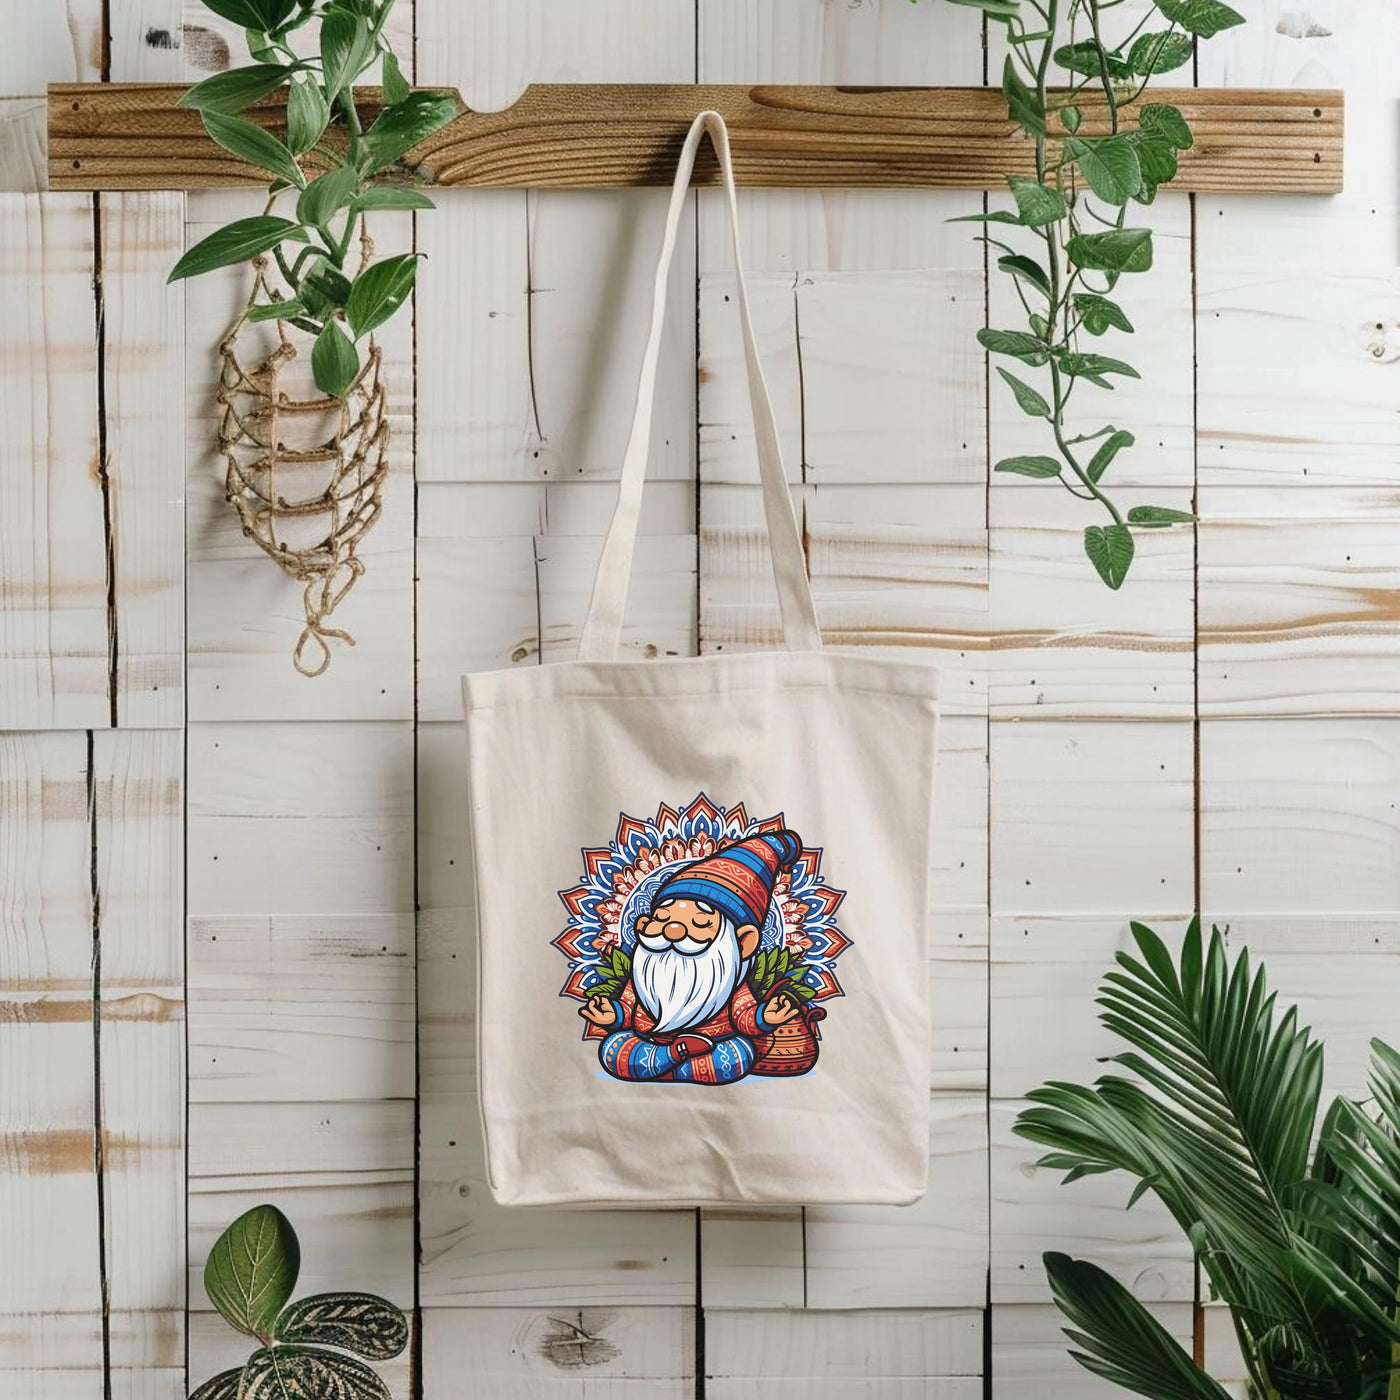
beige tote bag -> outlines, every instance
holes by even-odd
[[[758,362],[739,254],[736,201],[725,123],[709,111],[688,132],[671,199],[633,428],[576,661],[463,678],[479,932],[479,1095],[491,1188],[502,1204],[908,1203],[923,1194],[927,1174],[930,1035],[927,933],[938,672],[926,666],[824,652],[766,386]],[[708,132],[725,180],[762,490],[786,650],[650,662],[615,660],[646,467],[668,271],[696,152]]]

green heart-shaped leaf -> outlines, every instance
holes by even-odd
[[[280,1345],[274,1348],[256,1351],[243,1368],[240,1400],[392,1400],[390,1392],[382,1379],[364,1363],[347,1356],[300,1346]]]
[[[237,1330],[264,1340],[270,1337],[273,1324],[292,1292],[299,1272],[300,1252],[297,1237],[288,1219],[275,1207],[266,1203],[249,1210],[226,1229],[213,1246],[204,1269],[204,1289],[217,1310]]]
[[[1130,529],[1125,525],[1116,523],[1108,526],[1090,526],[1084,530],[1084,548],[1087,556],[1100,576],[1110,589],[1119,589],[1126,577],[1134,557],[1135,545]]]
[[[312,351],[312,366],[315,383],[322,392],[332,397],[344,397],[352,387],[360,369],[358,352],[337,321],[329,320],[318,335]]]

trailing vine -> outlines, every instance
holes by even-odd
[[[1047,452],[1006,457],[993,470],[1058,483],[1108,516],[1084,529],[1084,552],[1104,583],[1117,590],[1127,577],[1135,552],[1134,531],[1193,521],[1192,513],[1153,504],[1121,509],[1104,482],[1115,459],[1135,445],[1134,433],[1113,423],[1070,421],[1070,407],[1088,417],[1081,384],[1112,391],[1115,377],[1141,378],[1132,364],[1089,347],[1110,333],[1133,334],[1134,326],[1113,295],[1122,276],[1149,272],[1153,261],[1152,230],[1129,225],[1130,207],[1148,204],[1177,174],[1179,153],[1193,146],[1192,130],[1178,107],[1140,102],[1152,78],[1190,63],[1197,41],[1244,22],[1242,16],[1219,0],[1154,0],[1117,43],[1105,39],[1109,14],[1125,0],[948,0],[977,8],[1005,29],[1007,49],[1001,82],[1009,113],[1034,147],[1034,176],[1007,176],[1014,207],[966,217],[988,225],[984,237],[1010,281],[1025,316],[1026,329],[983,329],[977,339],[991,353],[1043,372],[1034,382],[999,365],[996,370],[1022,412],[1045,423]],[[1006,227],[1023,230],[1034,240],[1028,252],[1004,241]],[[1052,69],[1067,76],[1051,87]]]
[[[262,215],[236,221],[191,247],[169,274],[172,281],[272,254],[287,290],[249,308],[248,321],[282,320],[315,337],[311,366],[317,387],[329,396],[345,396],[361,372],[359,342],[396,312],[413,291],[417,255],[403,254],[372,261],[367,252],[357,271],[347,267],[364,216],[370,211],[431,209],[433,201],[410,185],[413,174],[395,168],[403,156],[456,117],[458,104],[452,95],[410,89],[384,32],[396,0],[202,0],[213,13],[244,27],[253,63],[216,74],[183,93],[179,105],[197,110],[210,137],[221,147],[269,174],[269,205]],[[280,91],[285,91],[285,131],[272,131],[237,114]],[[355,82],[376,63],[382,63],[382,100],[374,114],[357,106]],[[303,56],[294,45],[298,30],[319,23],[315,51]],[[281,194],[296,190],[293,218],[271,213]]]

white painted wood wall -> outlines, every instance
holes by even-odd
[[[1052,487],[988,481],[987,464],[1027,438],[971,339],[1005,297],[957,214],[981,208],[980,194],[747,192],[743,233],[824,625],[832,644],[922,655],[947,668],[948,719],[940,780],[931,1193],[912,1209],[560,1214],[497,1209],[482,1183],[469,1026],[471,937],[455,690],[463,670],[540,664],[570,654],[622,449],[663,202],[661,193],[447,193],[437,214],[380,224],[378,239],[428,254],[415,313],[388,336],[396,435],[389,506],[343,620],[360,642],[315,683],[290,670],[299,593],[238,535],[211,449],[213,350],[242,291],[236,274],[165,289],[180,248],[252,200],[228,195],[0,195],[0,1395],[52,1400],[174,1396],[242,1354],[199,1287],[204,1254],[223,1223],[260,1199],[280,1203],[303,1235],[305,1288],[365,1286],[418,1311],[418,1348],[391,1372],[395,1393],[441,1400],[663,1400],[701,1393],[713,1400],[997,1400],[1102,1394],[1066,1360],[1037,1259],[1050,1246],[1099,1260],[1217,1356],[1184,1243],[1149,1205],[1125,1214],[1122,1182],[1059,1187],[1009,1131],[1022,1094],[1046,1076],[1090,1076],[1101,1049],[1089,995],[1133,915],[1176,928],[1197,903],[1249,942],[1331,1043],[1331,1082],[1358,1086],[1368,1033],[1394,1033],[1400,981],[1400,69],[1400,0],[1241,0],[1250,24],[1205,47],[1201,83],[1346,88],[1348,192],[1334,200],[1165,196],[1155,209],[1159,271],[1133,289],[1143,379],[1113,405],[1140,436],[1124,496],[1200,507],[1201,525],[1148,538],[1123,593],[1105,592],[1080,556],[1081,508]],[[401,0],[396,39],[422,82],[453,83],[477,106],[504,105],[530,80],[980,83],[986,71],[977,16],[930,0],[416,0]],[[628,648],[645,655],[763,646],[774,637],[719,210],[705,194],[684,239]],[[197,79],[238,42],[192,0],[11,0],[0,48],[0,188],[33,191],[42,177],[42,94],[47,80]]]

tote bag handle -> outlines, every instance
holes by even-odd
[[[675,178],[655,283],[651,326],[643,360],[637,404],[621,472],[618,500],[600,560],[579,647],[579,660],[612,660],[617,652],[632,563],[650,442],[659,355],[666,305],[666,289],[681,215],[700,141],[707,132],[716,150],[724,184],[737,279],[737,296],[766,522],[783,626],[784,644],[788,650],[819,650],[821,640],[801,542],[785,473],[769,395],[757,353],[740,250],[736,193],[726,125],[719,112],[705,111],[696,118],[686,138]]]

